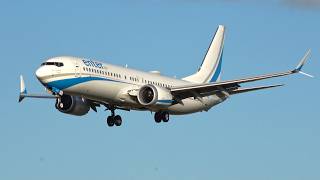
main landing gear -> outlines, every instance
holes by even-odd
[[[120,115],[115,115],[115,108],[111,108],[110,111],[111,109],[111,116],[108,116],[106,121],[108,126],[111,127],[115,125],[117,126],[121,126],[122,122],[122,119]]]
[[[158,111],[160,112],[156,112],[154,116],[154,119],[156,123],[160,123],[161,121],[166,122],[170,121],[169,120],[169,113],[167,112]]]
[[[107,117],[106,122],[106,124],[110,127],[117,126],[121,126],[122,122],[122,119],[120,115],[115,115],[115,109],[117,108],[110,106],[109,105],[106,109],[111,111],[111,115]],[[154,119],[156,123],[164,122],[168,122],[169,120],[169,113],[165,111],[158,111],[160,112],[156,112],[154,116]]]

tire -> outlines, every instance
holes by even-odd
[[[168,122],[169,120],[169,113],[167,112],[163,112],[162,115],[162,121],[164,122]]]
[[[110,127],[114,126],[115,122],[114,117],[110,116],[108,116],[107,121],[107,125]]]
[[[122,122],[122,120],[121,116],[117,115],[114,117],[114,122],[116,126],[121,126]]]
[[[160,112],[156,112],[154,116],[154,119],[156,123],[160,123],[162,118],[161,117],[161,113]]]

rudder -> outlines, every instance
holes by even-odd
[[[225,28],[223,25],[219,25],[214,37],[213,38],[205,56],[199,69],[197,73],[194,74],[184,78],[182,79],[190,82],[199,83],[205,83],[219,81],[220,79],[222,64],[223,48],[224,44]]]

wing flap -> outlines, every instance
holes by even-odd
[[[254,91],[266,89],[277,87],[284,86],[284,84],[278,84],[276,85],[263,86],[248,88],[240,88],[229,92],[227,92],[231,95],[243,93]]]

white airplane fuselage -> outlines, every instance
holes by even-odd
[[[20,86],[19,103],[26,97],[33,98],[49,98],[56,99],[55,108],[63,113],[80,116],[87,114],[91,110],[97,112],[97,107],[102,105],[111,112],[106,121],[108,126],[121,126],[122,120],[120,115],[115,114],[115,110],[132,110],[149,111],[154,112],[154,119],[156,123],[165,122],[169,121],[169,115],[181,115],[204,111],[207,111],[214,106],[224,101],[233,95],[243,93],[283,86],[283,84],[279,84],[253,87],[243,87],[242,84],[299,73],[309,76],[312,76],[300,71],[311,54],[311,50],[308,50],[297,66],[292,70],[276,73],[224,81],[220,80],[221,74],[225,33],[225,26],[219,25],[200,66],[195,73],[181,79],[178,79],[165,76],[156,71],[150,72],[145,72],[129,68],[104,63],[94,60],[82,58],[64,56],[51,58],[45,62],[37,69],[36,74],[37,78],[46,88],[49,92],[49,95],[37,94],[28,93],[22,76],[20,76]]]
[[[114,105],[128,109],[154,111],[154,112],[163,111],[167,111],[171,114],[178,115],[210,110],[211,107],[224,101],[228,97],[222,94],[218,94],[206,96],[199,99],[192,97],[184,99],[179,103],[173,103],[173,99],[162,99],[155,105],[145,107],[138,103],[136,99],[131,96],[130,93],[138,93],[131,90],[137,90],[144,85],[151,84],[165,90],[173,87],[194,84],[190,82],[164,76],[163,76],[156,72],[145,72],[132,69],[104,63],[97,61],[73,57],[63,57],[55,57],[48,60],[39,67],[36,72],[36,75],[39,81],[49,90],[57,93],[61,91],[65,94],[82,97],[83,98]],[[60,63],[59,67],[56,63]]]

